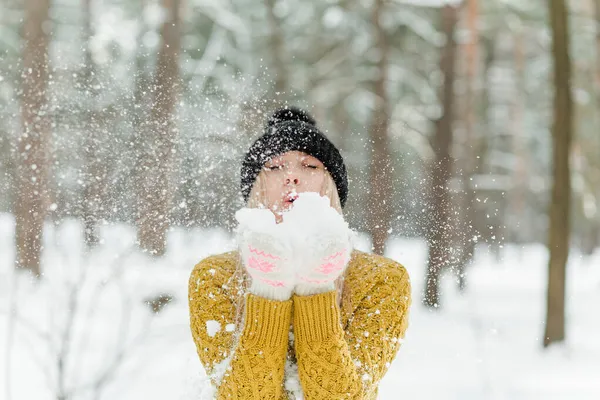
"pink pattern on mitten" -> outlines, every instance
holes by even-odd
[[[343,249],[335,253],[322,259],[320,264],[312,270],[312,274],[304,275],[298,275],[299,280],[305,283],[315,285],[323,285],[332,283],[340,274],[343,270],[347,262],[347,249]]]
[[[333,280],[329,279],[318,280],[316,279],[311,279],[303,276],[299,276],[299,279],[304,282],[314,284],[320,285],[329,283]]]
[[[285,234],[286,230],[276,223],[273,213],[266,209],[246,209],[242,212],[236,213],[236,218],[240,224],[237,229],[236,237],[240,255],[240,260],[249,278],[250,284],[248,290],[251,294],[272,300],[281,301],[289,300],[293,292],[294,284],[294,270],[292,246]]]
[[[268,273],[272,272],[276,268],[275,264],[265,260],[261,260],[256,257],[250,257],[248,260],[248,267],[254,269],[258,270],[264,273]]]
[[[323,259],[325,262],[319,266],[316,270],[321,273],[327,275],[333,274],[338,272],[344,268],[345,262],[344,256],[346,252],[346,249],[338,252],[330,256]]]
[[[270,280],[268,279],[263,278],[259,278],[261,281],[270,286],[275,287],[285,287],[285,282],[281,281]]]
[[[274,260],[280,260],[280,257],[274,255],[261,250],[258,250],[257,248],[250,246],[248,246],[248,248],[251,254],[252,253],[256,254],[259,256],[263,256],[267,258],[270,258]]]
[[[248,267],[262,272],[263,273],[270,273],[277,269],[275,263],[272,262],[265,259],[266,258],[273,260],[280,260],[280,257],[274,255],[261,250],[259,250],[251,246],[248,246],[249,252],[258,255],[256,256],[250,256],[248,259]]]

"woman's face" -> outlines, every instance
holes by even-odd
[[[324,185],[325,175],[325,166],[316,158],[299,151],[290,151],[268,161],[263,167],[264,171],[266,191],[266,195],[269,209],[274,212],[276,216],[290,208],[296,198],[298,193],[307,192],[315,192],[320,193]]]

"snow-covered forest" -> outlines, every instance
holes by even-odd
[[[239,189],[241,159],[252,142],[262,134],[266,116],[286,103],[307,109],[341,152],[348,168],[349,193],[343,216],[359,234],[360,249],[385,255],[403,264],[411,275],[413,295],[410,326],[397,357],[381,384],[381,399],[600,399],[600,183],[600,0],[295,0],[0,0],[0,399],[196,399],[204,395],[207,382],[189,331],[187,287],[190,271],[203,257],[234,248],[235,211],[244,205]]]

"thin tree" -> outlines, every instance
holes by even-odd
[[[466,269],[474,255],[476,240],[473,239],[476,234],[475,222],[476,218],[476,193],[473,187],[471,177],[476,173],[478,165],[476,151],[479,147],[480,140],[477,136],[475,130],[478,116],[477,114],[479,95],[476,85],[479,69],[479,31],[478,27],[479,15],[479,0],[466,0],[466,29],[469,33],[468,41],[464,44],[463,49],[465,58],[466,86],[463,107],[463,116],[464,132],[462,160],[463,170],[460,177],[462,182],[461,206],[460,210],[461,228],[457,235],[461,242],[456,244],[460,251],[456,264],[456,270],[458,278],[459,289],[464,290],[466,286]]]
[[[375,39],[373,44],[378,50],[380,56],[376,62],[377,76],[373,84],[373,93],[375,100],[375,104],[371,119],[371,124],[369,130],[369,135],[372,147],[370,165],[370,177],[371,191],[368,202],[373,205],[373,210],[368,217],[368,226],[372,241],[373,252],[383,255],[391,221],[392,183],[393,166],[390,159],[388,131],[389,127],[389,97],[386,90],[389,49],[385,31],[382,25],[382,16],[384,12],[384,0],[375,0],[371,16]]]
[[[458,7],[446,3],[441,10],[442,28],[446,40],[442,50],[440,62],[440,69],[444,78],[443,83],[441,101],[443,110],[442,115],[436,122],[436,128],[432,145],[435,155],[429,171],[431,180],[430,191],[430,215],[427,229],[428,249],[428,259],[425,291],[423,301],[424,305],[431,307],[439,307],[439,282],[443,268],[451,263],[451,232],[450,215],[451,199],[448,186],[453,166],[450,152],[452,147],[453,139],[453,120],[455,97],[454,93],[455,65],[457,46],[454,36],[458,20]]]
[[[166,238],[170,220],[170,212],[173,188],[171,184],[173,164],[173,154],[177,137],[177,129],[174,119],[177,97],[179,93],[179,70],[178,57],[180,49],[180,8],[181,0],[162,0],[162,4],[167,16],[161,28],[161,44],[158,56],[154,80],[149,91],[153,97],[149,123],[143,131],[144,137],[138,143],[142,145],[141,157],[137,161],[141,169],[141,178],[136,184],[138,191],[138,213],[137,217],[138,239],[141,248],[154,255],[163,255],[166,250]]]
[[[595,77],[596,108],[596,126],[600,128],[600,0],[595,0],[596,44]],[[600,246],[600,221],[597,221],[592,228],[589,241],[591,250],[589,252],[591,253],[596,246]],[[596,187],[597,198],[600,198],[600,187]],[[597,143],[600,147],[600,137],[598,137]]]
[[[595,0],[595,11],[596,33],[596,77],[595,82],[597,97],[598,102],[600,103],[600,0]]]
[[[85,113],[86,118],[85,123],[85,132],[86,138],[84,150],[85,164],[85,181],[83,203],[83,212],[85,231],[85,241],[88,248],[92,248],[98,244],[99,240],[98,224],[103,205],[103,200],[106,190],[107,166],[100,153],[101,141],[101,131],[99,125],[99,117],[96,108],[98,89],[97,69],[93,59],[90,46],[93,35],[92,16],[92,0],[83,0],[84,27],[83,32],[84,54],[83,82]]]
[[[146,32],[146,26],[142,24],[136,39],[135,76],[133,95],[133,106],[134,110],[132,120],[134,135],[139,147],[143,141],[143,132],[144,124],[147,120],[149,104],[145,102],[146,98],[145,94],[149,84],[149,80],[146,67],[147,56],[143,41],[143,37]],[[146,0],[139,0],[140,14],[146,6]],[[140,170],[136,178],[141,178],[144,172]]]
[[[135,71],[134,78],[132,95],[130,99],[132,106],[132,115],[133,147],[134,157],[139,161],[134,164],[131,176],[132,183],[131,185],[136,191],[136,202],[141,203],[144,193],[139,183],[144,181],[148,172],[148,167],[144,161],[147,147],[149,146],[148,139],[145,134],[148,126],[149,114],[151,106],[151,102],[148,98],[148,89],[151,83],[151,77],[147,66],[149,58],[144,43],[143,38],[147,31],[147,27],[141,20],[140,27],[136,41],[136,49],[135,62],[133,67]],[[136,222],[139,226],[142,210],[141,205],[138,205],[135,212]],[[140,14],[143,13],[147,0],[139,0],[138,4]]]
[[[553,167],[553,182],[549,215],[550,219],[549,242],[548,246],[550,254],[548,269],[547,311],[543,345],[546,347],[553,343],[563,341],[565,337],[565,302],[566,268],[569,252],[571,183],[570,178],[570,154],[573,129],[573,104],[571,94],[571,71],[569,45],[569,30],[567,6],[565,0],[549,0],[550,21],[552,32],[552,52],[554,67],[554,120],[552,130],[553,153],[552,157]]]
[[[524,89],[525,83],[525,52],[524,48],[525,34],[525,27],[520,27],[514,34],[514,64],[515,70],[514,87],[516,95],[514,97],[511,109],[511,117],[510,128],[512,132],[512,136],[511,144],[515,158],[515,164],[512,176],[513,186],[509,195],[508,202],[508,206],[515,220],[524,221],[526,217],[525,212],[527,189],[528,172],[530,168],[527,150],[527,140],[525,136],[526,132],[523,123],[525,98],[527,94]],[[512,235],[512,240],[522,244],[524,239],[521,228]]]
[[[51,133],[47,95],[49,75],[48,54],[49,35],[48,30],[48,21],[50,0],[25,0],[24,4],[25,8],[25,17],[23,33],[24,44],[22,52],[22,83],[21,112],[22,132],[18,142],[17,192],[15,204],[16,232],[16,268],[30,270],[38,278],[41,274],[40,262],[42,246],[43,225],[49,205],[48,196],[48,179],[50,164],[50,145]]]

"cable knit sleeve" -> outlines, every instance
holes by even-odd
[[[244,325],[239,331],[235,324],[235,296],[230,293],[235,290],[231,285],[232,266],[227,264],[227,259],[214,256],[200,262],[194,269],[189,279],[189,298],[191,331],[201,361],[214,386],[217,387],[216,399],[280,399],[283,391],[284,364],[287,350],[292,301],[274,301],[250,294],[245,297]]]
[[[411,289],[407,272],[401,265],[387,259],[384,266],[370,266],[371,273],[363,279],[369,287],[357,306],[344,329],[341,325],[340,312],[335,291],[309,296],[294,296],[294,315],[295,347],[301,383],[306,400],[319,399],[374,399],[377,394],[378,383],[385,374],[396,354],[408,325],[408,313],[411,301]]]

